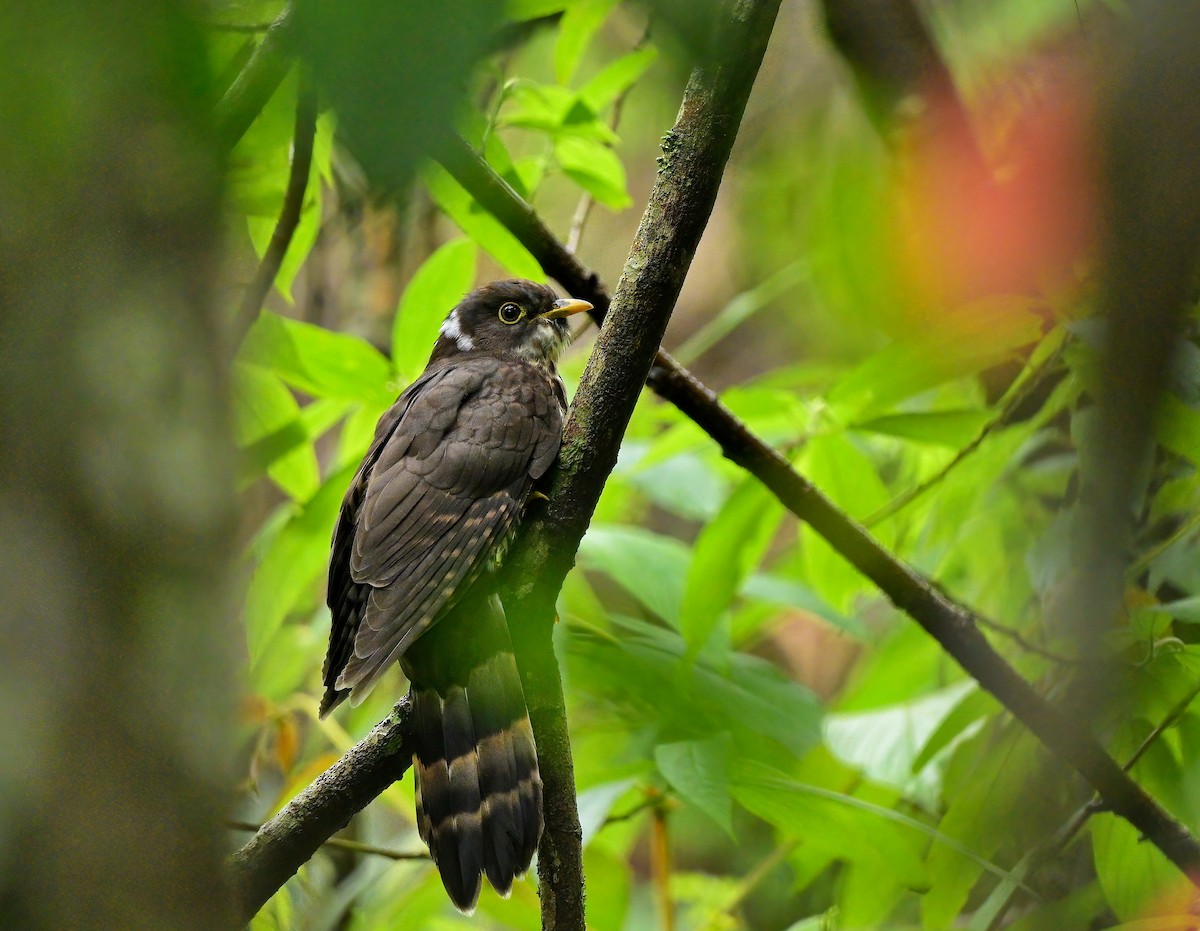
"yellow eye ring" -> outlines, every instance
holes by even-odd
[[[498,316],[502,323],[510,325],[515,324],[521,320],[524,315],[524,310],[517,303],[507,302],[500,307]]]

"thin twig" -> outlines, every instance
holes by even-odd
[[[1032,642],[1017,631],[1009,627],[980,614],[975,614],[975,620],[979,625],[1009,639],[1020,648],[1029,653],[1040,656],[1057,664],[1069,666],[1078,665],[1078,660],[1048,649]]]
[[[429,852],[425,851],[405,852],[357,841],[351,839],[334,836],[324,841],[321,845],[359,853],[378,856],[398,861],[411,860],[430,860]],[[257,832],[263,826],[249,822],[230,820],[225,823],[228,828],[239,831]]]
[[[316,90],[309,81],[303,79],[297,97],[293,149],[287,185],[280,213],[268,246],[263,255],[254,278],[244,293],[235,326],[239,337],[248,329],[256,317],[279,272],[302,216],[309,177],[311,171],[317,113]]]
[[[349,822],[350,818],[401,777],[411,764],[412,746],[409,730],[410,704],[406,697],[364,738],[264,824],[230,859],[231,878],[238,894],[241,917],[247,922],[324,842]]]
[[[213,116],[218,138],[226,149],[232,149],[242,137],[275,92],[292,66],[291,45],[294,28],[291,8],[288,4],[272,24],[246,64],[215,107]]]
[[[1200,528],[1200,510],[1191,515],[1185,520],[1164,540],[1152,547],[1132,562],[1127,572],[1127,577],[1131,579],[1135,578],[1148,568],[1154,561],[1174,545]]]
[[[653,883],[656,892],[663,931],[675,931],[675,912],[671,894],[671,877],[672,871],[667,818],[664,809],[657,806],[653,812],[651,832],[651,868]]]

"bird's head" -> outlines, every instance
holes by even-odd
[[[593,308],[588,302],[575,299],[561,299],[548,287],[528,280],[512,279],[494,282],[471,292],[454,308],[443,323],[431,359],[433,361],[464,353],[479,352],[519,356],[535,363],[552,367],[570,340],[570,332],[566,317]]]

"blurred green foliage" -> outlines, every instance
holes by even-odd
[[[664,896],[680,929],[1187,927],[1185,880],[1123,820],[1096,814],[1062,845],[1054,840],[1089,795],[917,628],[815,534],[795,521],[676,410],[645,396],[560,600],[556,643],[564,671],[585,835],[590,927],[615,930],[660,927]],[[268,816],[368,729],[404,691],[397,671],[361,706],[325,723],[316,721],[319,671],[328,627],[322,584],[336,508],[384,407],[420,372],[442,316],[484,274],[544,277],[531,255],[436,164],[419,163],[427,133],[454,125],[517,191],[564,226],[581,194],[614,212],[633,208],[662,124],[648,122],[678,95],[678,72],[660,66],[654,4],[631,8],[610,0],[512,1],[502,22],[480,5],[437,44],[429,40],[454,17],[398,12],[358,58],[364,25],[348,9],[314,4],[306,42],[332,111],[322,113],[305,213],[276,283],[281,300],[257,319],[238,352],[233,381],[243,484],[261,505],[247,548],[247,818]],[[945,315],[906,316],[886,224],[891,161],[846,89],[826,87],[775,113],[739,151],[731,205],[718,230],[740,290],[679,338],[684,362],[737,358],[721,400],[881,542],[997,625],[993,643],[1044,692],[1053,694],[1070,672],[1043,620],[1070,566],[1079,434],[1087,429],[1096,348],[1086,285],[1064,293],[995,294]],[[1125,615],[1109,639],[1122,668],[1120,717],[1099,723],[1113,754],[1125,761],[1152,735],[1132,774],[1192,829],[1200,823],[1200,717],[1187,704],[1200,687],[1198,522],[1200,507],[1200,349],[1187,345],[1162,414]],[[422,251],[376,340],[294,318],[295,275],[330,224],[327,203],[360,167],[387,188],[410,184],[456,229]],[[537,928],[539,911],[531,878],[503,902],[487,889],[473,920],[453,913],[428,865],[326,849],[256,917],[253,928]],[[1075,19],[1073,4],[962,1],[941,7],[934,23],[951,61],[972,91]],[[230,158],[231,204],[258,250],[267,242],[287,181],[295,76],[278,91]],[[407,778],[355,822],[357,838],[404,851],[418,850]],[[219,70],[234,71],[254,39],[213,28],[210,53]],[[677,4],[664,4],[660,23],[673,55],[692,47]],[[227,22],[260,22],[278,11],[272,4],[236,4],[213,16]],[[569,386],[578,380],[586,355],[579,351],[563,365]],[[631,115],[614,128],[613,115],[629,92]]]

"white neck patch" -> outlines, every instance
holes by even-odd
[[[466,352],[474,349],[474,341],[466,334],[461,329],[457,311],[455,309],[442,324],[439,331],[442,336],[455,342],[460,351]]]

